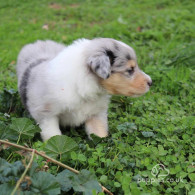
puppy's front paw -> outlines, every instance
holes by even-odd
[[[99,134],[98,132],[98,134],[94,132],[95,133],[88,134],[88,138],[89,140],[93,140],[91,136],[93,134],[101,138],[104,138],[108,136],[108,132],[106,132],[102,134],[103,133]]]
[[[41,134],[42,140],[45,141],[49,140],[51,137],[58,135],[62,135],[60,131],[58,132],[54,132],[42,131]]]
[[[110,61],[108,56],[104,56],[105,55],[101,56],[98,56],[90,57],[88,61],[88,63],[93,72],[97,74],[97,76],[99,76],[101,78],[105,79],[109,78],[109,77],[111,73],[110,65]]]

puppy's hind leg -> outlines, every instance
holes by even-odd
[[[107,118],[106,114],[104,114],[100,116],[94,116],[89,118],[85,123],[85,128],[88,135],[89,139],[91,139],[90,134],[94,134],[100,137],[106,137],[108,135],[108,131]]]
[[[59,128],[59,121],[58,117],[54,117],[56,116],[53,117],[45,118],[39,122],[39,125],[41,129],[41,136],[43,140],[44,141],[45,141],[52,137],[53,136],[57,135],[61,135],[61,132]]]

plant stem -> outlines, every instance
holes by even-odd
[[[56,160],[46,155],[42,152],[40,152],[36,150],[35,149],[35,153],[43,157],[56,164],[73,172],[77,174],[80,172],[76,170]],[[12,146],[16,147],[17,148],[18,148],[31,152],[34,150],[30,148],[27,148],[23,146],[13,143],[3,140],[0,140],[0,143],[6,144]]]
[[[79,174],[79,171],[74,169],[74,168],[68,166],[50,157],[46,155],[42,152],[40,152],[36,150],[31,148],[27,148],[23,146],[13,143],[3,140],[0,140],[0,143],[16,147],[16,148],[20,148],[20,149],[35,153],[35,154],[39,155],[56,164],[73,172],[77,174]],[[112,192],[111,192],[106,188],[100,184],[100,185],[102,188],[103,192],[105,192],[110,195],[113,195]],[[24,175],[24,177],[26,173],[25,172],[23,173]],[[11,194],[12,195],[14,195],[15,192]],[[14,191],[15,189],[15,187],[17,191],[17,188],[15,186]],[[29,169],[25,170],[27,173],[27,171]],[[31,159],[33,159],[32,157],[31,155]],[[30,168],[31,163],[30,166],[29,164],[28,164]],[[20,183],[19,184],[20,186]]]
[[[21,135],[21,133],[20,133],[17,141],[17,145],[19,143]]]
[[[31,158],[26,168],[25,169],[25,170],[20,178],[17,182],[15,187],[11,194],[12,195],[14,195],[19,187],[25,176],[32,163],[34,157],[35,151],[35,149],[32,149],[32,153]]]
[[[13,152],[10,152],[12,153],[8,156],[7,161],[10,162],[13,156]],[[16,144],[18,144],[19,143],[21,134],[20,133],[17,141]]]
[[[60,166],[58,164],[57,171],[58,173]],[[61,160],[61,152],[60,154],[60,162]]]
[[[13,153],[11,152],[12,153],[8,156],[7,161],[9,162],[11,158]]]

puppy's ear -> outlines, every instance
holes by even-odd
[[[109,55],[107,55],[103,53],[102,55],[97,55],[99,54],[89,57],[89,58],[87,62],[88,65],[94,73],[98,76],[103,79],[105,79],[109,78],[109,77],[111,73],[111,65],[110,60],[108,56]]]

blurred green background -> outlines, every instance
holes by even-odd
[[[110,37],[123,41],[135,48],[140,66],[155,65],[159,65],[163,67],[168,64],[174,62],[176,57],[183,57],[183,52],[187,51],[185,55],[190,58],[193,49],[194,54],[194,46],[192,49],[192,42],[194,38],[194,1],[186,0],[175,0],[171,1],[167,0],[117,0],[119,1],[109,0],[101,1],[79,0],[75,1],[67,0],[32,0],[5,0],[7,1],[0,0],[0,79],[1,83],[0,86],[7,85],[15,88],[15,65],[18,54],[23,45],[39,39],[45,40],[50,39],[67,44],[78,38]]]

